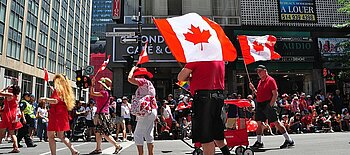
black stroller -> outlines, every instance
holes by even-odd
[[[79,139],[83,139],[84,142],[88,140],[89,139],[88,134],[88,127],[86,123],[86,119],[85,117],[82,117],[78,118],[74,126],[73,130],[72,139],[70,140],[74,141],[78,141]]]

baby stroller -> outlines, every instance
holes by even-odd
[[[78,141],[78,139],[83,139],[84,142],[86,142],[88,138],[89,140],[88,133],[88,126],[87,126],[85,117],[82,117],[78,118],[74,126],[73,131],[72,137],[72,141]]]
[[[249,143],[248,138],[248,133],[246,128],[242,129],[234,130],[225,130],[224,132],[224,136],[226,140],[227,144],[231,151],[234,147],[236,147],[235,151],[236,155],[254,155],[254,151],[252,149],[248,147]],[[225,100],[224,103],[227,104],[234,104],[241,108],[250,106],[250,102],[248,100],[244,99],[235,99],[231,100]],[[190,147],[194,149],[195,150],[191,153],[194,155],[203,155],[203,151],[201,149],[201,144],[199,143],[195,143],[194,146],[193,146],[187,142],[183,139],[182,140],[183,142]]]

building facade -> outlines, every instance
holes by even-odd
[[[43,80],[44,74],[43,68],[47,68],[49,75],[49,79],[52,80],[53,75],[57,73],[64,74],[70,79],[75,89],[75,70],[88,65],[89,63],[91,12],[91,0],[0,0],[0,89],[10,85],[12,78],[17,78],[23,92],[28,91],[40,97],[49,95],[50,93],[46,82]]]
[[[186,0],[180,1],[176,0],[148,0],[142,2],[143,25],[142,36],[142,43],[149,42],[148,51],[150,62],[143,65],[149,69],[154,75],[153,81],[157,91],[158,97],[162,98],[171,93],[177,94],[179,91],[175,84],[177,76],[183,65],[176,62],[159,32],[153,24],[152,17],[169,17],[182,15],[191,12],[195,12],[208,17],[220,24],[236,48],[238,53],[238,59],[232,63],[227,63],[225,81],[227,94],[235,92],[245,96],[249,93],[248,80],[237,39],[237,35],[251,35],[256,36],[270,34],[276,36],[278,41],[274,49],[281,54],[282,58],[276,61],[258,62],[247,66],[253,83],[257,84],[258,78],[254,70],[258,64],[263,64],[267,66],[271,75],[276,78],[279,88],[279,93],[288,93],[305,92],[311,95],[321,91],[331,92],[335,89],[340,89],[344,91],[350,91],[349,88],[345,88],[343,84],[334,84],[326,83],[326,79],[322,77],[322,69],[335,70],[337,65],[333,68],[329,68],[331,64],[335,64],[330,57],[345,51],[336,46],[342,41],[350,39],[345,35],[350,33],[348,29],[335,28],[334,25],[343,23],[350,19],[349,14],[344,13],[337,11],[341,6],[334,0],[300,0],[296,1],[284,0]],[[109,66],[113,70],[114,88],[114,92],[117,96],[133,94],[135,88],[128,84],[127,79],[128,65],[122,56],[135,54],[137,50],[137,44],[130,44],[122,42],[122,37],[115,36],[113,37],[107,37],[107,54],[111,54],[113,58]],[[124,7],[124,25],[107,25],[107,32],[137,32],[137,28],[136,23],[132,21],[132,16],[136,14],[138,5],[137,0],[125,0]],[[327,50],[327,47],[332,47],[334,51]]]

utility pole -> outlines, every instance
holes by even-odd
[[[138,13],[138,18],[137,22],[138,28],[138,52],[137,54],[141,54],[142,50],[142,39],[141,41],[142,37],[142,16],[141,12],[142,6],[142,0],[139,0]]]

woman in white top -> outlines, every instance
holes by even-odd
[[[129,133],[130,134],[132,135],[130,136],[133,136],[132,129],[131,117],[130,112],[131,105],[128,101],[128,98],[124,96],[122,99],[121,112],[121,117],[123,117],[125,122],[126,127],[127,126]]]
[[[40,141],[44,140],[46,142],[48,141],[47,136],[48,117],[48,112],[46,106],[46,101],[45,103],[42,99],[41,101],[40,99],[38,109],[36,115],[37,121],[38,119],[37,126],[37,136],[39,137]]]

